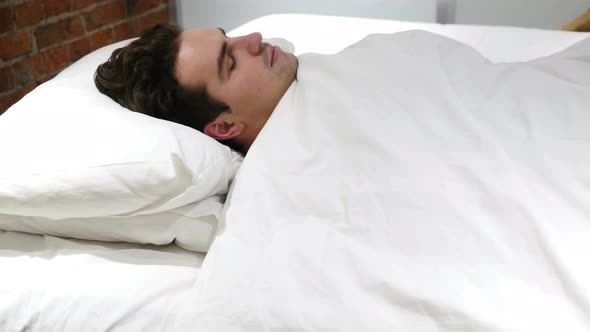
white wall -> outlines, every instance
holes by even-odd
[[[178,23],[185,28],[210,27],[220,27],[229,30],[257,17],[278,13],[302,13],[377,18],[430,22],[470,24],[501,25],[557,29],[570,21],[590,7],[590,0],[176,0]]]
[[[436,18],[436,0],[176,0],[178,15],[178,22],[183,28],[220,27],[229,30],[255,18],[266,15],[280,13],[300,13],[345,16],[379,18],[430,22],[434,22]]]
[[[456,0],[456,4],[455,23],[467,24],[502,25],[543,28],[550,29],[558,29],[575,18],[586,10],[590,8],[590,0]]]

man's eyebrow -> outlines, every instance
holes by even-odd
[[[219,53],[217,61],[218,72],[218,76],[221,77],[222,70],[223,64],[223,60],[224,60],[227,49],[227,42],[224,40]],[[225,38],[226,34],[225,31],[221,28],[218,28],[223,34]]]

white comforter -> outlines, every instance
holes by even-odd
[[[335,55],[301,55],[297,82],[292,85],[246,157],[227,202],[225,218],[176,329],[198,331],[590,331],[590,307],[590,202],[590,38],[556,55],[531,62],[493,65],[472,49],[450,39],[423,32],[414,31],[390,35],[373,35]]]

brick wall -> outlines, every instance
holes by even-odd
[[[144,29],[157,23],[169,21],[168,0],[0,0],[0,114],[38,85],[55,76],[58,72],[88,53],[111,43],[137,36]]]

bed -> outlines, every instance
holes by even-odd
[[[284,111],[274,115],[228,185],[227,192],[217,193],[226,200],[218,215],[212,243],[197,251],[184,241],[184,249],[164,238],[159,245],[91,241],[9,231],[0,231],[0,329],[4,331],[136,331],[272,331],[378,331],[389,330],[416,331],[584,331],[590,329],[590,267],[583,258],[590,229],[584,218],[583,200],[579,212],[561,223],[517,223],[503,230],[492,220],[464,225],[449,222],[436,225],[412,224],[417,210],[395,211],[395,204],[379,201],[378,193],[392,195],[385,186],[362,187],[362,176],[347,168],[332,170],[318,158],[327,151],[312,144],[285,155],[271,139],[285,130],[280,124],[289,120]],[[293,43],[296,55],[311,52],[334,54],[371,33],[388,33],[419,29],[444,35],[473,47],[493,63],[526,61],[554,54],[590,36],[584,33],[503,27],[451,25],[296,14],[269,15],[247,23],[227,33],[234,36],[260,30],[265,38],[283,38]],[[409,199],[400,188],[397,199],[408,204],[422,204],[422,213],[435,213],[427,207],[443,209],[418,189]],[[400,219],[394,235],[389,225],[379,237],[378,228],[358,223],[387,220],[387,212],[395,212]],[[517,219],[516,214],[501,215],[501,211],[517,212],[508,199],[490,207],[502,221]],[[349,151],[362,160],[365,155],[362,145],[352,144]],[[554,217],[563,211],[554,201],[546,201]],[[459,264],[448,264],[449,256],[466,259]],[[522,214],[534,220],[544,218],[527,210]],[[303,165],[308,161],[309,169],[294,169],[289,165]],[[561,187],[564,200],[571,192]],[[575,179],[567,178],[566,184],[575,185]],[[295,124],[293,137],[302,127]],[[509,178],[498,181],[509,186]]]
[[[125,331],[171,330],[180,301],[188,292],[197,278],[205,254],[184,250],[174,245],[162,246],[85,241],[22,233],[1,231],[0,236],[0,265],[2,269],[2,285],[0,289],[2,296],[0,307],[0,325],[3,331],[73,331],[88,330],[97,331],[118,330]]]

